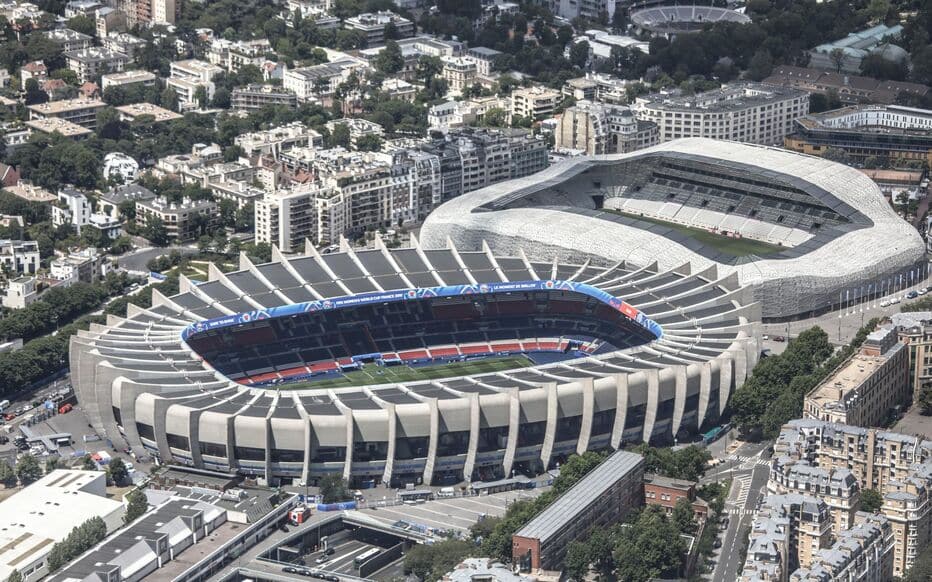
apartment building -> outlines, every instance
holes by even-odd
[[[643,504],[644,461],[643,456],[624,451],[616,451],[513,535],[513,561],[522,571],[559,570],[569,544],[583,536],[592,528],[621,522],[629,512]]]
[[[797,419],[784,426],[774,448],[776,453],[798,459],[806,459],[824,469],[831,470],[846,468],[855,476],[861,489],[870,488],[879,492],[885,499],[881,511],[890,521],[894,536],[893,574],[901,577],[912,565],[921,548],[932,539],[932,504],[929,499],[929,490],[932,485],[932,442],[916,436],[807,419]]]
[[[478,75],[484,76],[488,76],[492,74],[495,61],[503,53],[494,49],[480,46],[468,48],[467,54],[475,63]]]
[[[253,84],[243,87],[236,88],[232,91],[231,100],[231,106],[233,110],[248,111],[258,110],[271,106],[281,106],[293,109],[297,108],[297,95],[293,92],[273,85]]]
[[[679,501],[685,499],[690,502],[694,515],[699,519],[705,520],[709,513],[709,506],[707,502],[696,495],[696,482],[680,479],[676,479],[654,474],[644,474],[644,501],[646,505],[654,505],[662,507],[670,515]]]
[[[222,68],[204,61],[189,59],[191,60],[175,61],[170,64],[170,76],[166,82],[168,87],[172,88],[176,93],[180,111],[198,108],[197,97],[198,88],[204,87],[208,101],[214,97],[215,86],[211,79],[223,72]]]
[[[81,227],[88,224],[92,210],[91,206],[86,196],[81,192],[71,187],[64,187],[59,190],[57,203],[52,205],[52,222],[53,226],[58,227],[68,225],[74,226],[77,234],[81,234]]]
[[[101,43],[104,48],[110,51],[122,53],[131,61],[148,45],[147,41],[125,32],[112,32],[101,39]]]
[[[144,117],[148,118],[154,123],[162,123],[182,118],[182,115],[173,111],[145,102],[142,102],[115,107],[122,121],[132,122]]]
[[[560,92],[547,88],[537,86],[513,90],[511,96],[511,117],[520,116],[526,119],[537,120],[553,115],[555,109],[562,99]]]
[[[287,91],[293,92],[300,103],[311,101],[317,98],[332,95],[340,84],[348,77],[350,71],[356,67],[348,63],[344,64],[336,63],[325,63],[319,65],[290,69],[284,73],[282,87]]]
[[[30,276],[21,276],[10,280],[5,293],[2,298],[2,302],[3,306],[9,309],[23,309],[33,303],[38,297],[36,289],[36,277]]]
[[[92,131],[96,129],[98,111],[106,107],[106,103],[98,99],[75,98],[26,106],[30,113],[30,120],[59,119],[64,120]]]
[[[62,286],[67,287],[79,282],[92,283],[100,280],[107,273],[109,264],[105,261],[105,256],[99,253],[94,247],[61,255],[50,262],[50,277],[59,281]]]
[[[858,523],[848,530],[835,533],[836,540],[830,547],[816,551],[809,567],[798,569],[790,575],[789,582],[884,582],[892,579],[893,535],[889,520],[881,515],[862,513],[857,514]]]
[[[738,580],[742,582],[756,582],[761,580],[786,581],[790,573],[800,568],[807,568],[812,565],[820,550],[830,547],[832,540],[831,528],[832,522],[828,506],[816,496],[791,493],[766,495],[753,520],[745,562]]]
[[[231,41],[219,38],[213,38],[206,53],[206,60],[212,64],[220,66],[231,72],[236,72],[244,66],[249,65],[260,67],[266,60],[267,55],[274,52],[270,42],[266,39],[259,39],[243,41]]]
[[[855,513],[859,510],[860,498],[860,490],[857,480],[849,470],[844,468],[826,469],[814,465],[803,459],[795,459],[781,455],[772,460],[767,488],[770,493],[781,494],[793,493],[815,495],[826,503],[832,515],[833,532],[836,536],[855,525]]]
[[[385,29],[390,23],[394,25],[399,39],[414,35],[414,23],[407,19],[390,11],[381,11],[373,13],[364,13],[345,19],[343,28],[360,32],[365,36],[368,47],[376,46],[385,43]]]
[[[18,273],[27,274],[35,274],[39,268],[40,262],[40,255],[37,242],[33,241],[10,240],[0,240],[0,265],[6,270]]]
[[[908,346],[911,389],[914,399],[922,387],[932,384],[932,312],[909,312],[895,313],[890,316],[890,320],[897,331],[899,341]]]
[[[180,241],[192,240],[201,234],[213,232],[219,222],[219,208],[216,203],[206,200],[192,200],[186,198],[179,203],[169,201],[163,197],[158,197],[153,199],[136,201],[136,225],[143,229],[151,218],[159,219],[165,227],[168,237]]]
[[[910,401],[912,393],[909,369],[909,350],[905,344],[898,342],[897,330],[892,326],[876,330],[869,334],[859,351],[842,364],[827,378],[806,395],[804,402],[803,417],[850,425],[867,427],[880,425]]]
[[[279,158],[282,153],[296,148],[307,147],[320,148],[323,143],[322,134],[300,122],[295,122],[267,130],[242,134],[234,138],[234,144],[242,148],[245,156],[250,157],[261,155],[268,155],[275,159]]]
[[[339,189],[329,185],[307,184],[288,190],[279,190],[265,193],[264,197],[255,201],[255,231],[256,241],[276,245],[283,253],[298,253],[304,251],[305,239],[317,245],[334,245],[349,228],[352,220],[352,210],[348,195]]]
[[[619,153],[627,153],[655,145],[659,142],[659,130],[654,122],[638,120],[628,107],[596,103],[589,101],[579,101],[573,106],[566,109],[562,115],[555,131],[555,149],[576,150],[583,152],[587,155],[595,155]]]
[[[130,87],[138,85],[150,87],[155,85],[157,77],[154,73],[147,71],[131,70],[117,73],[105,74],[101,76],[101,90],[105,93],[109,88],[116,87]]]
[[[98,47],[88,48],[64,53],[67,67],[75,72],[79,81],[83,83],[94,81],[103,74],[123,71],[130,59],[126,54]]]
[[[361,118],[342,118],[327,122],[326,127],[332,133],[337,126],[343,126],[347,128],[350,138],[350,144],[353,149],[357,149],[359,140],[366,136],[374,136],[380,138],[384,137],[384,129],[380,124]]]
[[[919,162],[932,168],[932,110],[921,109],[895,105],[857,105],[806,116],[796,120],[794,132],[785,138],[785,148],[812,155],[822,155],[829,149],[842,150],[853,159],[863,162],[870,157],[902,162]]]
[[[93,42],[93,37],[68,28],[59,28],[40,33],[50,41],[58,46],[62,52],[76,51],[86,49],[92,46]]]
[[[447,81],[449,90],[459,93],[476,82],[478,71],[475,60],[469,57],[455,56],[441,58],[443,66],[441,73],[442,78]]]
[[[754,83],[736,83],[719,89],[687,96],[656,94],[638,97],[631,107],[640,119],[658,124],[661,142],[688,137],[703,137],[766,145],[782,145],[785,137],[793,132],[795,120],[807,114],[809,109],[809,98],[807,92]]]

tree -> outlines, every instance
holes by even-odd
[[[375,59],[375,66],[377,70],[387,76],[395,74],[402,70],[404,66],[404,58],[401,50],[397,42],[393,40],[388,40],[383,48]]]
[[[623,527],[617,539],[614,554],[618,579],[627,581],[638,582],[661,577],[676,577],[681,563],[681,557],[685,552],[685,544],[676,528],[667,518],[663,508],[656,506],[648,506],[641,510],[636,519],[627,527]]]
[[[570,63],[577,67],[584,68],[589,60],[590,48],[589,42],[584,40],[575,43],[571,48],[569,57]]]
[[[199,109],[203,109],[207,107],[208,101],[208,92],[206,87],[202,85],[199,85],[196,90],[194,96],[195,100],[198,104]]]
[[[748,65],[747,74],[749,78],[755,81],[760,81],[769,76],[773,68],[773,60],[771,54],[765,49],[759,49],[754,55]]]
[[[835,68],[836,72],[840,73],[844,65],[845,58],[845,54],[842,48],[834,48],[829,52],[829,57]]]
[[[58,457],[47,457],[45,465],[45,472],[47,475],[59,467],[59,463],[60,461]]]
[[[128,471],[124,461],[118,457],[112,459],[107,469],[108,474],[115,485],[122,485],[128,478]]]
[[[67,20],[66,27],[89,36],[96,36],[96,25],[93,19],[84,15],[79,15]]]
[[[431,581],[440,579],[475,550],[475,546],[466,541],[456,540],[446,540],[432,545],[417,544],[407,552],[404,562],[404,572],[417,576],[420,580]]]
[[[331,148],[336,147],[342,147],[346,149],[349,149],[351,141],[351,137],[349,129],[345,123],[336,123],[333,127],[327,140],[327,147]]]
[[[383,142],[380,136],[373,134],[367,134],[358,138],[356,144],[356,149],[360,151],[380,151]]]
[[[216,108],[227,109],[231,106],[231,91],[225,87],[218,87],[215,91],[214,96],[211,102],[212,107]]]
[[[9,464],[9,463],[5,461],[0,461],[0,483],[3,483],[6,488],[11,488],[16,486],[17,482],[16,474]]]
[[[579,581],[584,580],[589,571],[590,561],[590,555],[588,545],[579,541],[573,541],[568,545],[563,566],[565,576],[570,579]]]
[[[343,479],[341,475],[335,473],[326,475],[320,479],[318,484],[321,496],[323,497],[323,503],[335,503],[345,501],[352,498],[349,492],[347,480]]]
[[[154,246],[166,246],[169,241],[168,232],[164,223],[159,217],[153,216],[149,216],[146,221],[146,224],[144,228],[143,234]]]
[[[97,466],[91,455],[87,453],[82,459],[82,467],[81,465],[82,470],[95,471],[97,470]]]
[[[860,509],[867,512],[876,513],[880,510],[883,504],[883,498],[877,490],[873,489],[865,489],[861,491],[860,498]]]
[[[26,80],[24,87],[26,92],[25,99],[25,104],[28,105],[38,104],[47,102],[49,98],[48,94],[39,88],[38,81],[34,78],[30,78]]]
[[[919,406],[919,410],[922,415],[928,416],[932,415],[932,385],[927,384],[922,386],[918,392],[917,403]]]
[[[166,87],[162,92],[160,96],[160,103],[161,107],[174,111],[177,111],[179,106],[177,95],[174,89],[170,87]]]
[[[674,507],[671,517],[673,523],[681,533],[688,534],[692,534],[695,530],[694,514],[691,501],[685,497],[678,499]]]
[[[128,524],[134,521],[148,510],[148,503],[145,494],[139,489],[134,489],[127,494],[125,499],[127,506],[126,512],[124,516],[124,523]]]
[[[42,477],[43,472],[36,457],[30,454],[24,454],[19,460],[16,465],[16,474],[20,481],[24,485],[28,485],[36,481]]]
[[[6,580],[6,582],[23,582],[23,577],[18,570],[13,570],[10,574]]]

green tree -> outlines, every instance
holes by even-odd
[[[920,413],[927,416],[932,415],[932,385],[927,384],[921,387],[918,393],[917,400],[917,405],[918,403]]]
[[[353,497],[350,495],[347,481],[340,475],[335,473],[326,475],[319,480],[318,485],[324,503],[335,503],[349,500]]]
[[[17,482],[17,478],[15,472],[6,460],[0,462],[0,483],[3,483],[6,488],[11,488],[16,486]]]
[[[579,541],[573,541],[568,545],[563,565],[563,573],[568,579],[579,581],[584,580],[590,569],[590,555],[588,546],[584,543]]]
[[[373,134],[367,134],[358,138],[356,144],[356,149],[360,151],[380,151],[383,142],[380,136]]]
[[[198,103],[198,107],[202,109],[206,108],[208,103],[208,92],[206,87],[202,85],[199,85],[196,90],[194,96],[195,101]]]
[[[622,528],[616,542],[614,554],[618,579],[633,582],[640,582],[661,577],[676,577],[686,548],[677,528],[667,518],[663,509],[658,506],[648,506],[641,510],[636,519],[626,527]]]
[[[577,67],[584,68],[589,60],[590,46],[588,42],[584,40],[575,43],[571,48],[569,59],[572,64]]]
[[[424,581],[431,581],[440,579],[464,559],[472,554],[476,549],[474,545],[468,542],[459,540],[446,540],[432,545],[418,544],[411,548],[405,556],[404,565],[405,574],[412,574]]]
[[[671,519],[673,523],[681,533],[688,534],[694,533],[696,525],[694,518],[694,514],[691,501],[684,497],[678,500],[671,515]]]
[[[177,111],[179,106],[177,95],[174,89],[170,87],[166,87],[162,92],[160,96],[160,105],[164,108],[174,111]]]
[[[375,66],[377,70],[387,76],[397,74],[404,66],[404,59],[400,47],[396,41],[392,40],[388,40],[383,48],[375,59]]]
[[[107,471],[114,484],[119,486],[126,482],[128,478],[128,470],[125,463],[121,458],[117,457],[112,459],[108,466]]]
[[[93,471],[97,471],[97,466],[90,454],[86,454],[82,459],[82,467],[81,465],[82,470]]]
[[[771,54],[765,49],[759,49],[753,56],[748,66],[747,73],[748,77],[755,81],[760,81],[770,75],[773,69],[773,60]]]
[[[210,105],[215,108],[228,109],[231,105],[231,91],[225,87],[218,87],[215,91],[213,98]]]
[[[877,513],[883,505],[883,498],[877,490],[873,489],[865,489],[861,491],[860,498],[860,510],[872,513]]]
[[[36,457],[30,454],[24,454],[18,461],[16,465],[16,474],[20,481],[24,485],[28,485],[36,481],[42,477],[43,471]]]
[[[349,149],[351,141],[350,131],[346,124],[342,123],[339,123],[334,125],[327,140],[327,147],[342,147],[346,149]]]
[[[96,25],[93,19],[84,15],[79,15],[67,20],[66,27],[89,36],[96,36]]]
[[[149,216],[146,221],[146,224],[144,228],[143,234],[154,246],[166,246],[169,241],[168,232],[166,227],[161,219],[155,216]]]
[[[59,467],[60,460],[59,457],[47,457],[45,464],[45,472],[47,475]]]
[[[6,582],[23,582],[23,577],[18,570],[13,570],[10,574],[6,580]]]
[[[144,492],[139,489],[134,489],[127,494],[125,499],[127,508],[124,517],[124,523],[130,523],[148,511],[148,504]]]

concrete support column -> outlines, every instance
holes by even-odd
[[[479,395],[475,393],[461,393],[469,399],[470,411],[470,435],[468,445],[467,453],[464,465],[464,479],[470,480],[474,467],[477,453],[480,425],[480,417],[481,413],[479,399]]]
[[[652,434],[658,410],[659,398],[659,370],[655,369],[649,369],[644,371],[647,378],[647,398],[644,423],[643,427],[642,438],[643,442],[649,442]]]
[[[723,414],[729,400],[734,374],[734,360],[730,355],[726,355],[719,360],[721,364],[720,369],[718,388],[719,394],[719,406],[718,415]]]
[[[582,454],[588,449],[592,428],[594,409],[594,379],[590,377],[582,380],[583,394],[583,408],[581,425],[577,443],[577,454]]]
[[[548,383],[543,387],[547,394],[547,414],[545,434],[544,440],[542,444],[540,459],[545,470],[549,465],[555,440],[556,425],[558,410],[558,404],[556,382]]]
[[[388,415],[388,443],[386,461],[382,479],[383,483],[387,484],[391,482],[396,445],[397,425],[397,418],[394,404],[382,402],[381,404]]]
[[[429,437],[428,452],[423,475],[423,481],[425,485],[429,485],[432,481],[436,459],[436,454],[439,437],[439,410],[437,398],[431,398],[426,400],[430,414],[430,430]]]
[[[346,425],[346,455],[343,475],[344,479],[349,480],[351,476],[353,455],[354,433],[354,419],[351,409],[346,408],[343,412]]]
[[[706,361],[700,366],[700,391],[697,414],[697,427],[701,428],[705,420],[709,404],[711,387],[711,374],[712,370],[711,362]]]
[[[200,443],[199,432],[200,416],[203,410],[189,409],[188,412],[189,430],[188,428],[190,450],[192,457],[192,461],[195,467],[199,469],[204,469],[199,443]]]
[[[509,415],[508,438],[503,462],[503,466],[506,479],[510,476],[516,452],[518,437],[520,429],[520,404],[519,391],[517,387],[508,389],[510,406],[509,409]]]
[[[628,407],[628,373],[615,374],[616,386],[616,412],[611,439],[611,447],[617,450],[621,445]]]
[[[679,365],[674,368],[675,376],[675,392],[674,409],[672,423],[672,435],[675,437],[680,428],[684,412],[687,388],[687,366],[683,365]]]

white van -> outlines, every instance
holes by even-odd
[[[10,401],[5,399],[5,400],[0,401],[0,412],[2,412],[6,410],[11,404],[11,402]]]
[[[452,487],[445,487],[440,489],[438,496],[442,498],[453,497],[455,496],[455,489]]]

